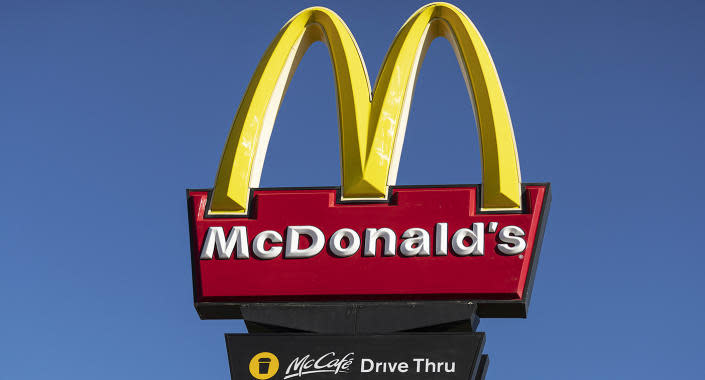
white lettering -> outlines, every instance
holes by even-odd
[[[350,371],[350,367],[354,359],[354,353],[350,352],[341,358],[335,358],[335,352],[329,352],[314,360],[308,355],[301,358],[298,357],[292,360],[292,361],[287,368],[284,379],[288,379],[294,377],[301,377],[304,375],[316,373],[345,373]]]
[[[325,238],[321,230],[313,226],[289,226],[287,229],[286,244],[285,249],[284,258],[309,258],[315,256],[323,249],[325,242]],[[299,248],[299,242],[301,234],[311,237],[311,245],[307,248]]]
[[[360,369],[361,373],[367,373],[371,372],[378,373],[404,373],[408,372],[409,368],[409,364],[406,362],[376,362],[371,359],[363,358],[361,360],[361,364]]]
[[[400,254],[407,257],[416,256],[430,256],[430,241],[429,234],[426,230],[419,228],[410,228],[403,233],[402,238],[405,238],[400,247]]]
[[[317,256],[327,245],[328,253],[336,257],[347,258],[359,254],[363,257],[377,257],[377,246],[381,247],[383,257],[394,257],[398,246],[400,257],[429,257],[432,251],[435,256],[444,257],[451,253],[457,256],[483,256],[485,252],[485,223],[472,223],[470,227],[457,229],[449,240],[448,223],[439,222],[434,225],[434,230],[415,227],[407,229],[401,235],[398,244],[396,232],[389,228],[368,228],[364,230],[364,244],[358,231],[350,228],[340,228],[328,237],[317,227],[308,225],[300,226],[288,226],[285,231],[265,230],[255,235],[249,247],[248,232],[246,226],[233,226],[227,236],[222,226],[209,227],[202,242],[200,254],[200,260],[221,259],[249,259],[251,250],[256,258],[266,260],[279,258],[290,259],[303,259]],[[496,236],[491,239],[491,251],[501,255],[519,255],[527,250],[526,232],[520,227],[512,225],[499,229],[490,222],[489,227]],[[429,232],[434,233],[434,246],[431,248],[431,236]]]
[[[395,232],[388,228],[379,228],[381,229],[368,228],[365,232],[365,241],[363,253],[364,257],[376,257],[376,248],[378,238],[384,238],[383,248],[384,246],[383,256],[395,256],[396,248],[396,236]]]
[[[245,259],[249,258],[246,227],[239,226],[232,228],[229,236],[226,242],[223,228],[219,226],[215,227],[209,227],[202,248],[200,259],[205,261],[213,258],[213,252],[217,247],[217,259],[230,259],[233,251],[237,247],[236,259]]]
[[[523,252],[526,248],[526,241],[522,238],[525,236],[525,232],[520,228],[516,226],[508,226],[501,229],[498,235],[498,239],[505,244],[498,244],[497,249],[502,253],[506,255],[515,255]]]
[[[360,239],[358,235],[354,230],[348,228],[344,228],[335,232],[330,239],[329,249],[336,257],[348,257],[354,255],[360,247]],[[347,247],[343,248],[342,243],[343,238],[347,239]]]
[[[405,373],[408,372],[409,366],[407,362],[401,362],[399,365],[398,370],[399,368],[399,372]]]
[[[443,372],[447,373],[451,373],[455,372],[455,362],[434,362],[426,358],[414,358],[413,360],[416,364],[416,373],[439,373]]]
[[[361,371],[362,373],[366,373],[371,372],[374,368],[374,362],[370,359],[364,358],[362,359],[361,360]],[[369,365],[369,367],[366,366]]]
[[[282,248],[281,246],[272,246],[267,250],[265,250],[264,245],[267,241],[271,242],[273,244],[278,243],[282,243],[282,236],[276,231],[267,230],[260,233],[254,238],[253,243],[253,252],[255,256],[261,259],[267,260],[275,258],[281,254]]]
[[[426,359],[418,358],[413,358],[415,359],[411,359],[416,363],[416,371],[417,373],[421,372],[421,363]]]
[[[448,252],[447,247],[448,240],[447,223],[436,223],[435,242],[435,255],[440,256],[446,256]]]
[[[484,255],[484,223],[473,223],[472,229],[462,228],[455,232],[452,238],[452,247],[455,254],[459,256],[466,256],[470,255],[475,256],[480,256]],[[464,241],[468,237],[472,242],[471,246],[466,246]]]

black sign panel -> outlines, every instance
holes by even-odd
[[[300,334],[226,334],[226,339],[232,380],[368,380],[389,379],[430,380],[466,380],[474,378],[485,341],[484,333],[475,332],[457,333],[411,333],[384,335],[353,336]]]

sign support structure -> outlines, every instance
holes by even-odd
[[[249,334],[225,334],[232,380],[355,380],[396,379],[481,380],[487,373],[490,358],[482,353],[486,334],[476,331],[480,317],[526,318],[551,199],[550,183],[522,183],[513,127],[500,81],[488,49],[472,21],[458,8],[448,3],[431,3],[417,10],[401,28],[390,47],[373,88],[356,41],[342,19],[330,9],[319,7],[305,8],[286,23],[262,56],[235,116],[212,189],[187,189],[187,200],[195,309],[201,319],[243,319]],[[396,177],[416,78],[429,44],[437,37],[445,37],[453,48],[474,107],[482,158],[482,184],[397,186]],[[340,186],[308,188],[259,188],[259,180],[278,109],[294,72],[309,46],[319,40],[329,49],[336,82],[342,182]]]

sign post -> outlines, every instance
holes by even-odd
[[[450,4],[434,3],[421,8],[404,24],[389,50],[373,92],[355,39],[338,15],[322,7],[309,8],[294,16],[282,29],[262,57],[236,115],[212,189],[187,190],[195,307],[202,319],[243,318],[251,335],[226,334],[233,379],[286,379],[298,377],[367,379],[382,376],[396,378],[483,379],[489,360],[481,354],[485,336],[475,331],[479,317],[526,317],[550,200],[550,186],[546,183],[522,183],[512,125],[501,85],[487,47],[466,14]],[[482,153],[482,185],[394,186],[416,76],[429,43],[439,35],[448,39],[455,50],[475,109]],[[321,188],[259,188],[259,177],[278,107],[297,64],[311,43],[322,40],[330,50],[336,81],[341,149],[342,186]]]

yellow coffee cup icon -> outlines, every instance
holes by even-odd
[[[270,379],[272,377],[277,373],[279,366],[278,358],[273,354],[269,352],[261,352],[252,357],[249,365],[249,369],[251,374],[255,379],[262,380]]]

